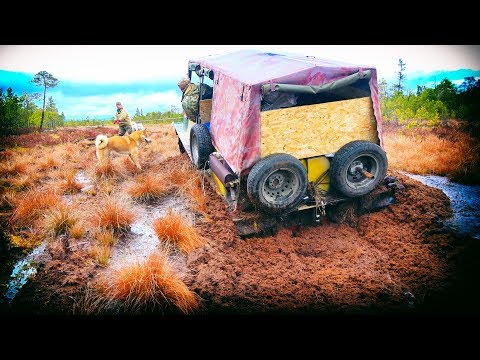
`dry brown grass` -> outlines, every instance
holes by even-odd
[[[26,249],[31,249],[41,244],[42,240],[42,237],[37,233],[31,230],[26,230],[28,231],[23,231],[18,235],[9,235],[9,239],[12,246],[21,248]]]
[[[81,221],[77,221],[76,223],[71,226],[68,230],[69,235],[71,238],[78,239],[82,238],[86,233],[85,224]]]
[[[165,124],[163,125],[157,125],[154,127],[148,127],[147,130],[149,139],[153,141],[150,144],[142,146],[141,153],[142,151],[143,162],[145,169],[153,169],[159,165],[164,160],[168,158],[179,154],[178,146],[174,128],[169,124]]]
[[[123,232],[127,230],[136,217],[128,202],[128,200],[120,197],[107,196],[104,200],[96,204],[96,210],[92,218],[93,225],[116,232]]]
[[[124,156],[120,159],[115,159],[116,162],[118,162],[120,167],[125,171],[131,174],[133,174],[140,173],[140,172],[131,159],[127,156]]]
[[[89,248],[89,255],[95,260],[97,264],[103,267],[107,266],[109,262],[111,252],[111,248],[110,246],[102,245],[94,245]]]
[[[186,189],[186,193],[188,197],[189,196],[193,203],[193,209],[198,212],[204,214],[206,214],[207,208],[207,201],[204,193],[202,189],[200,180],[197,177],[196,181],[192,182],[191,186],[190,186]]]
[[[94,233],[94,237],[98,242],[101,246],[105,246],[109,247],[113,246],[116,240],[116,238],[113,230],[109,230],[99,229]]]
[[[0,160],[4,161],[13,158],[16,154],[16,152],[10,149],[5,150],[1,151],[0,152]]]
[[[55,153],[48,155],[38,163],[38,169],[41,171],[48,171],[52,169],[59,169],[60,167],[60,161],[57,157]]]
[[[0,163],[0,177],[13,176],[26,173],[29,168],[29,164],[27,162],[13,158],[13,156],[12,155],[13,160],[8,160],[4,162]]]
[[[64,174],[64,179],[59,181],[58,186],[60,192],[70,194],[75,194],[79,192],[82,188],[83,186],[76,179],[76,171],[71,170]]]
[[[57,205],[51,208],[45,213],[44,226],[44,231],[52,233],[56,236],[62,234],[66,234],[70,228],[74,226],[79,220],[79,216],[76,210],[72,206],[66,205],[62,203],[58,203]]]
[[[72,315],[104,315],[110,306],[110,302],[106,298],[101,296],[97,293],[93,287],[87,285],[82,292],[82,296],[78,299],[74,299],[74,302],[72,310]]]
[[[6,190],[0,197],[0,208],[5,209],[10,209],[14,208],[15,204],[15,200],[18,196],[19,195],[15,192],[11,190]]]
[[[393,128],[387,128],[384,134],[384,141],[390,168],[421,174],[430,174],[445,175],[456,178],[461,178],[466,176],[480,167],[480,146],[471,136],[454,129],[442,129],[438,130],[432,129],[401,130]]]
[[[127,193],[134,199],[141,202],[147,202],[155,200],[160,198],[168,193],[172,188],[168,182],[163,178],[151,173],[147,173],[147,174],[137,177],[131,182],[127,188]]]
[[[49,190],[33,189],[21,194],[13,200],[14,211],[11,217],[11,222],[17,226],[32,226],[35,220],[39,218],[45,211],[55,206],[61,202],[61,197],[56,192]]]
[[[14,191],[23,191],[27,189],[29,189],[35,186],[38,182],[39,178],[37,174],[33,173],[28,173],[30,174],[20,175],[20,176],[8,179],[7,182],[9,183],[9,187]]]
[[[176,166],[168,170],[165,174],[165,178],[171,183],[181,189],[182,188],[187,186],[189,182],[191,182],[194,178],[198,177],[197,173],[196,173],[194,168],[189,165],[179,165],[181,166]]]
[[[66,162],[77,162],[79,158],[79,157],[83,155],[83,151],[80,151],[80,147],[71,143],[66,143],[68,144],[60,145],[58,148],[58,152],[61,159]]]
[[[181,216],[170,211],[165,217],[156,219],[153,224],[154,231],[160,239],[172,243],[182,251],[188,253],[193,250],[206,244],[206,240],[197,233],[194,227],[187,222],[188,221]]]
[[[97,163],[95,167],[95,175],[99,178],[114,178],[121,177],[122,175],[120,171],[116,168],[110,160],[109,161],[105,161],[101,163]]]
[[[112,269],[111,273],[105,278],[100,281],[99,287],[103,296],[112,301],[122,301],[126,309],[135,313],[138,312],[164,308],[169,305],[173,305],[183,313],[187,314],[192,312],[198,308],[200,304],[198,295],[188,289],[174,269],[169,259],[169,254],[167,250],[162,250],[151,255],[144,261],[126,265],[120,268]]]

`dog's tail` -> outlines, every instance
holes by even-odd
[[[96,139],[95,140],[95,145],[98,149],[102,149],[106,147],[108,143],[108,137],[104,135],[97,135]]]

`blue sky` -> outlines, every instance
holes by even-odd
[[[121,101],[129,113],[134,114],[137,107],[145,112],[169,110],[172,105],[180,107],[181,94],[176,85],[179,78],[185,74],[188,59],[202,56],[225,53],[242,49],[256,49],[264,51],[298,53],[377,67],[379,78],[385,78],[390,83],[394,81],[399,57],[406,63],[407,86],[414,90],[417,84],[430,86],[446,77],[459,85],[465,76],[480,77],[480,46],[466,45],[288,45],[131,45],[127,46],[107,45],[2,45],[0,49],[0,87],[5,88],[9,86],[20,95],[25,89],[28,93],[42,91],[30,82],[36,72],[46,70],[59,79],[59,86],[48,90],[48,95],[53,97],[60,111],[65,113],[67,119],[94,118],[111,118],[115,112],[115,101]]]

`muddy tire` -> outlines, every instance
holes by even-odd
[[[290,155],[278,153],[272,154],[260,160],[254,165],[247,178],[247,193],[250,200],[256,207],[266,212],[273,213],[282,213],[294,209],[303,199],[307,190],[308,181],[306,169],[298,159]]]
[[[190,134],[190,146],[192,161],[197,169],[206,169],[209,156],[214,150],[211,139],[210,133],[206,126],[202,124],[194,124],[191,129]]]
[[[357,197],[365,195],[374,189],[385,177],[388,165],[386,154],[384,150],[378,145],[368,141],[358,140],[349,143],[340,148],[336,153],[331,162],[330,169],[330,174],[331,184],[339,191],[343,194],[350,197]]]

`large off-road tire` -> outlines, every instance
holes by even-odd
[[[250,200],[256,207],[270,213],[282,213],[294,209],[303,199],[307,190],[308,181],[306,169],[298,159],[288,154],[276,153],[278,154],[272,154],[260,160],[254,165],[247,178],[247,193]]]
[[[378,145],[368,141],[358,140],[346,144],[337,151],[330,164],[330,180],[332,185],[343,194],[350,197],[357,197],[365,195],[374,189],[384,178],[386,174],[388,163],[385,151]],[[370,179],[362,170],[366,170],[369,174],[374,175]]]
[[[206,126],[202,124],[194,124],[191,129],[190,134],[190,146],[192,161],[197,168],[198,169],[206,169],[209,156],[214,150],[211,139],[210,133]]]

